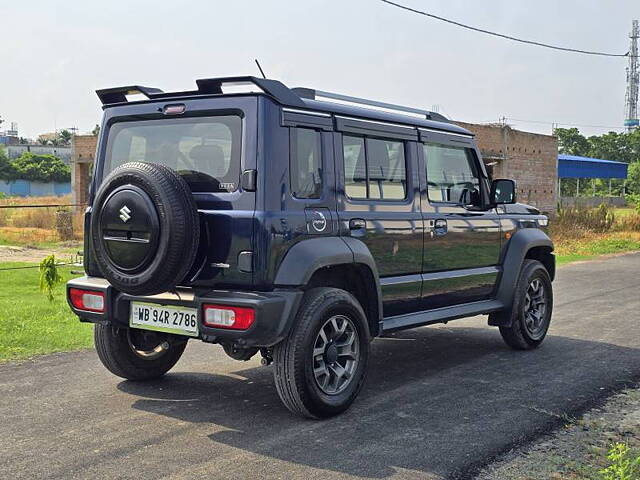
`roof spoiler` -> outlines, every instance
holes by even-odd
[[[279,81],[248,76],[237,76],[235,77],[227,77],[203,79],[196,80],[197,90],[178,92],[165,92],[157,88],[147,87],[137,85],[97,90],[96,92],[103,105],[127,103],[127,95],[141,94],[152,100],[167,98],[192,97],[203,95],[212,95],[223,94],[223,86],[250,84],[257,86],[260,90],[282,105],[297,108],[310,107],[304,99],[323,100],[347,103],[362,107],[413,115],[429,120],[449,123],[447,118],[436,112],[355,97],[307,88],[289,88]]]
[[[178,92],[165,92],[157,88],[136,85],[97,90],[96,92],[103,105],[128,102],[127,95],[142,94],[151,100],[155,99],[217,94],[223,94],[223,85],[253,84],[275,100],[284,105],[304,107],[305,105],[301,98],[280,82],[276,80],[258,78],[251,76],[238,76],[195,80],[198,90]]]

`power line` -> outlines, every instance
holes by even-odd
[[[557,50],[575,53],[611,57],[629,57],[629,52],[622,54],[618,54],[594,51],[576,49],[557,46],[519,38],[491,31],[468,25],[452,20],[419,10],[388,0],[379,0],[382,2],[410,12],[425,16],[467,29],[478,32],[518,42],[542,47]]]

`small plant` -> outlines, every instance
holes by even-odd
[[[603,480],[638,480],[640,477],[640,456],[632,458],[629,447],[625,444],[617,442],[611,445],[606,458],[611,462],[608,467],[600,471],[602,475]]]
[[[56,286],[64,280],[60,275],[57,268],[55,256],[53,255],[49,255],[42,260],[39,267],[40,275],[40,290],[46,293],[49,301],[53,301],[54,297],[53,291]]]

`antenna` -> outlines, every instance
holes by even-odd
[[[257,66],[260,72],[264,79],[266,79],[267,78],[258,60],[259,59],[254,59]]]
[[[632,30],[630,35],[631,41],[628,56],[627,79],[627,83],[625,101],[625,110],[626,116],[624,124],[628,133],[639,127],[640,123],[638,112],[638,102],[640,83],[640,69],[638,63],[638,38],[640,38],[640,29],[638,20],[632,21]]]

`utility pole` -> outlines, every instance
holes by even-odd
[[[638,106],[638,100],[640,84],[640,75],[638,54],[638,38],[640,38],[640,29],[638,20],[632,21],[632,30],[630,35],[631,41],[628,56],[628,66],[626,71],[627,75],[627,84],[625,100],[625,111],[626,117],[624,123],[627,132],[630,132],[639,127]]]

